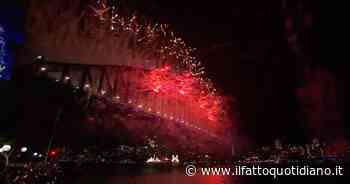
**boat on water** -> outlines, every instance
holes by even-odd
[[[153,155],[153,156],[146,160],[146,164],[152,166],[158,165],[161,166],[176,166],[180,165],[180,163],[179,156],[177,155],[172,155],[172,158],[170,159],[166,157],[160,158],[155,155]]]

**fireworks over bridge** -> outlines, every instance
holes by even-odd
[[[71,85],[77,90],[84,91],[88,100],[96,97],[105,99],[117,107],[131,108],[133,112],[140,112],[166,124],[186,127],[212,140],[213,144],[231,144],[232,138],[227,132],[227,128],[232,126],[235,120],[229,113],[229,108],[225,97],[220,94],[210,79],[206,77],[205,70],[201,62],[195,55],[195,50],[172,30],[169,25],[158,23],[129,10],[123,4],[113,1],[96,0],[82,6],[80,1],[55,1],[51,2],[32,1],[30,8],[28,39],[29,46],[36,57],[33,68],[38,75],[44,75],[50,78],[55,82]],[[176,127],[171,127],[175,134],[181,134],[181,130],[176,131]]]

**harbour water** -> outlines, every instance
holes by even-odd
[[[154,167],[124,166],[121,165],[117,166],[107,166],[93,167],[82,170],[71,171],[71,173],[75,172],[77,174],[67,177],[65,184],[242,184],[265,183],[294,183],[300,181],[304,182],[309,180],[313,183],[333,183],[342,180],[346,176],[324,176],[320,177],[314,176],[286,176],[274,178],[271,176],[205,176],[198,174],[194,176],[186,176],[185,172],[185,168],[177,167],[162,168]]]

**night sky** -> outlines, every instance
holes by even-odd
[[[134,0],[129,3],[141,12],[163,22],[173,25],[176,31],[198,49],[198,55],[205,64],[208,75],[214,80],[217,86],[224,94],[236,97],[238,101],[238,107],[241,121],[238,127],[240,134],[252,137],[258,143],[266,143],[277,137],[290,137],[300,139],[308,138],[305,126],[299,118],[299,111],[295,94],[295,89],[303,83],[299,76],[306,64],[320,65],[330,69],[340,82],[340,90],[345,82],[344,74],[345,69],[329,62],[320,63],[319,54],[320,41],[319,34],[318,6],[317,1],[312,0],[305,4],[306,9],[314,14],[314,28],[305,33],[303,41],[305,52],[310,61],[301,60],[289,49],[284,28],[284,15],[290,12],[281,12],[281,1],[273,0],[268,2],[259,0],[231,1],[196,1],[192,0],[166,1],[155,0],[141,2]],[[295,6],[290,5],[292,13]],[[22,10],[26,5],[19,5]],[[19,29],[24,21],[18,24]]]
[[[241,121],[239,131],[242,135],[246,134],[264,143],[278,137],[284,139],[288,137],[297,138],[297,142],[309,137],[305,128],[298,115],[299,111],[295,91],[302,82],[299,76],[307,62],[301,61],[295,55],[288,46],[287,38],[284,27],[284,19],[287,14],[293,14],[297,4],[289,4],[290,12],[283,12],[281,8],[281,1],[267,1],[249,0],[245,1],[195,1],[174,1],[170,2],[156,1],[152,14],[172,23],[183,36],[199,49],[199,56],[205,63],[209,75],[223,91],[227,95],[235,96],[238,100],[238,105]],[[319,38],[317,27],[307,33],[304,42],[306,53],[316,65],[321,64],[317,59],[319,52],[318,48]],[[314,0],[304,4],[306,9],[314,14],[314,22],[318,22],[318,4]],[[296,132],[301,133],[296,137]]]

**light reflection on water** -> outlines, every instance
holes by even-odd
[[[150,174],[146,174],[141,176],[134,176],[130,177],[124,176],[119,176],[111,177],[105,184],[125,183],[136,184],[190,184],[233,184],[232,182],[232,178],[228,177],[220,176],[210,176],[212,177],[206,176],[192,176],[194,177],[185,176],[184,173],[179,170],[172,170],[174,171]]]
[[[102,167],[86,169],[78,171],[74,171],[74,179],[70,178],[65,181],[64,184],[244,184],[267,183],[271,184],[292,183],[294,184],[303,183],[308,179],[312,179],[313,183],[327,184],[334,183],[338,179],[342,179],[342,177],[315,177],[299,176],[301,177],[294,176],[278,177],[274,179],[272,176],[233,176],[203,176],[197,173],[197,175],[192,177],[185,175],[185,168],[165,168],[145,167],[123,166],[113,166],[109,167]]]
[[[239,184],[242,182],[238,182],[238,177],[218,176],[204,176],[198,175],[191,177],[185,175],[185,169],[183,168],[162,169],[150,168],[135,168],[137,169],[129,168],[101,168],[92,170],[86,172],[71,184]]]

